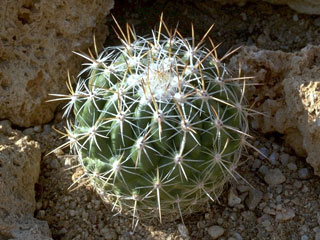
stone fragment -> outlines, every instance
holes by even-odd
[[[211,239],[217,239],[224,234],[225,229],[217,225],[212,225],[214,226],[210,226],[208,229],[208,234],[210,235]]]
[[[0,119],[8,119],[17,126],[28,127],[48,122],[53,118],[55,109],[58,103],[47,103],[49,93],[67,93],[65,84],[67,77],[67,69],[70,69],[71,76],[76,75],[80,71],[82,59],[71,52],[74,51],[85,51],[93,45],[93,34],[94,32],[98,43],[103,43],[107,33],[106,16],[114,5],[114,0],[90,0],[86,1],[70,0],[66,1],[60,0],[53,1],[49,0],[18,0],[14,1],[6,1],[1,4],[3,8],[1,21],[0,42]]]
[[[297,169],[297,167],[295,163],[289,163],[287,166],[288,169],[292,171],[296,171]]]
[[[284,221],[282,222],[290,220],[295,217],[295,212],[291,209],[282,209],[282,210],[276,213],[276,220],[279,221]]]
[[[305,180],[311,178],[312,176],[308,168],[302,168],[298,170],[298,174],[299,178]]]
[[[254,210],[258,205],[262,199],[263,195],[263,194],[260,190],[256,189],[251,189],[249,193],[249,197],[247,198],[245,202],[247,206],[250,210]]]
[[[270,169],[266,174],[264,178],[265,182],[269,185],[271,186],[275,186],[280,184],[286,181],[286,178],[283,174],[280,169],[276,168],[277,169]]]
[[[189,231],[187,227],[183,224],[178,224],[178,230],[182,237],[186,238],[189,237]]]
[[[231,188],[230,189],[228,193],[228,204],[230,207],[234,207],[236,205],[241,203],[241,198],[239,198],[237,194],[235,189]]]

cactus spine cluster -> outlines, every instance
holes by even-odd
[[[115,208],[124,213],[131,214],[134,222],[156,216],[162,220],[195,212],[209,200],[214,201],[219,195],[223,186],[234,173],[248,135],[247,113],[244,103],[242,78],[232,76],[217,55],[215,46],[210,39],[212,50],[205,48],[203,44],[209,30],[197,45],[194,38],[189,39],[183,38],[177,30],[170,31],[161,19],[158,31],[153,31],[152,36],[147,38],[137,36],[131,28],[127,26],[128,33],[124,34],[120,28],[119,37],[123,45],[118,47],[108,47],[96,58],[91,54],[77,53],[89,61],[86,68],[79,74],[77,86],[75,90],[68,84],[71,95],[53,94],[61,99],[68,99],[65,114],[74,113],[76,120],[67,122],[67,133],[72,151],[77,154],[80,163],[85,171],[85,175],[103,199],[113,204]],[[164,28],[168,34],[161,33]]]

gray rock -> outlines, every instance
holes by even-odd
[[[286,177],[283,174],[280,169],[276,168],[275,169],[271,169],[268,171],[267,172],[264,178],[265,182],[269,185],[271,186],[275,186],[280,184],[286,181]]]
[[[262,198],[263,194],[260,190],[256,189],[252,189],[249,193],[249,197],[247,198],[245,202],[247,206],[250,210],[254,210],[258,205],[260,202]]]
[[[259,149],[259,158],[261,159],[265,159],[268,155],[268,149],[265,147],[263,147]]]
[[[228,195],[228,204],[230,207],[234,207],[236,205],[241,203],[241,198],[239,198],[237,194],[235,189],[231,188],[230,189]]]
[[[291,209],[282,209],[281,211],[277,212],[276,216],[276,220],[279,221],[284,221],[282,222],[290,220],[295,217],[295,212]]]
[[[187,238],[189,236],[189,232],[187,227],[183,224],[178,224],[178,230],[182,237]]]
[[[311,178],[312,176],[308,168],[302,168],[298,170],[298,174],[299,178],[305,180]]]
[[[297,169],[297,167],[295,163],[289,163],[287,166],[288,169],[292,171],[296,171]]]
[[[268,166],[262,165],[259,169],[258,171],[262,174],[265,175],[269,170]]]
[[[285,166],[287,165],[290,157],[290,155],[286,153],[281,153],[280,158],[281,164]]]
[[[225,229],[217,225],[214,225],[210,227],[209,226],[208,231],[207,229],[209,236],[210,234],[211,239],[217,239],[224,234]]]
[[[279,154],[276,152],[272,152],[269,157],[269,160],[272,165],[277,165],[279,164],[278,159],[279,161]]]
[[[254,170],[258,169],[261,165],[261,160],[256,158],[256,160],[255,158],[252,165],[252,169]]]
[[[315,239],[316,240],[320,240],[320,232],[318,232],[317,234],[316,232]]]

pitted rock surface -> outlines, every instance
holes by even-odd
[[[307,156],[307,162],[313,167],[316,174],[320,176],[320,150],[318,146],[320,146],[320,64],[320,47],[309,45],[300,51],[292,53],[286,53],[282,51],[276,51],[262,50],[255,47],[245,47],[240,54],[234,57],[231,61],[231,65],[236,66],[240,60],[242,64],[243,72],[248,76],[255,76],[253,82],[264,84],[261,86],[256,86],[248,88],[248,99],[253,102],[256,102],[256,109],[265,115],[256,118],[252,125],[256,128],[262,130],[264,133],[277,132],[284,134],[286,143],[292,147],[299,156]]]
[[[95,35],[98,43],[102,44],[106,34],[108,34],[105,17],[113,6],[113,0],[65,1],[60,0],[56,1],[45,0],[35,1],[20,0],[16,1],[4,1],[1,5],[0,18],[2,23],[0,33],[0,119],[8,119],[17,126],[26,127],[37,125],[50,121],[53,117],[57,103],[47,103],[49,93],[61,93],[66,90],[65,84],[67,77],[67,69],[71,70],[71,75],[76,75],[81,68],[81,58],[74,55],[71,51],[85,51],[93,45],[93,35]]]
[[[22,239],[26,240],[37,239],[50,239],[50,232],[47,223],[33,218],[33,214],[35,210],[35,184],[38,180],[40,169],[41,153],[39,143],[32,141],[29,137],[25,136],[19,131],[11,128],[9,121],[2,121],[0,124],[0,208],[0,239]]]

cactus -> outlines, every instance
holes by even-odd
[[[239,81],[245,78],[232,76],[223,62],[224,58],[218,59],[215,46],[210,39],[212,50],[207,49],[203,44],[211,28],[197,45],[194,38],[189,39],[183,38],[177,30],[170,31],[161,18],[158,31],[153,31],[152,36],[147,38],[137,36],[127,24],[128,33],[124,34],[121,30],[119,36],[123,46],[107,48],[96,58],[91,54],[76,53],[89,61],[86,67],[79,73],[77,86],[74,91],[69,80],[68,85],[71,95],[52,94],[63,100],[68,99],[65,116],[73,112],[75,117],[74,121],[67,121],[67,134],[71,150],[78,155],[79,162],[85,171],[85,175],[104,200],[112,203],[115,208],[124,213],[132,215],[134,224],[141,219],[149,219],[157,216],[160,222],[195,212],[210,200],[215,201],[221,192],[224,185],[234,174],[248,135],[247,110],[244,105],[244,84]],[[168,35],[160,32],[164,27]]]

